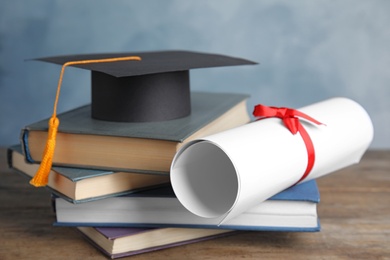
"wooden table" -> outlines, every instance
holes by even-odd
[[[322,178],[318,180],[321,196],[321,200],[318,210],[322,228],[321,232],[311,233],[268,232],[246,232],[226,237],[135,256],[131,259],[261,259],[390,259],[390,151],[368,151],[359,165],[352,166]],[[50,206],[50,195],[47,190],[34,188],[28,184],[25,178],[6,168],[5,155],[5,149],[0,149],[0,259],[107,259],[93,247],[73,228],[54,227],[51,224],[55,218]]]

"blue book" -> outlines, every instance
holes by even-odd
[[[80,204],[72,204],[61,198],[55,198],[55,207],[57,220],[55,225],[62,226],[120,227],[169,227],[204,228],[238,230],[303,231],[319,231],[320,227],[317,212],[317,205],[319,201],[319,193],[317,183],[313,180],[292,187],[278,194],[236,217],[218,226],[222,218],[204,218],[194,215],[182,206],[170,186],[131,194],[124,196],[111,198]]]
[[[123,172],[115,172],[107,170],[89,169],[69,167],[53,167],[49,176],[49,181],[46,187],[55,195],[73,203],[81,203],[110,197],[123,195],[168,184],[169,182],[169,176]],[[31,179],[35,174],[38,169],[39,165],[27,162],[22,153],[20,145],[16,145],[8,148],[8,163],[9,167]]]

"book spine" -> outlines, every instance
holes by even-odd
[[[8,168],[12,169],[13,167],[12,158],[13,150],[10,148],[8,148],[7,151],[7,164]]]
[[[21,146],[22,148],[22,152],[26,160],[30,163],[35,163],[35,162],[32,158],[29,150],[28,141],[28,136],[29,132],[28,129],[25,128],[21,130],[20,139]]]

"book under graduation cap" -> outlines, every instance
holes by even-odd
[[[143,189],[149,189],[161,185],[166,185],[169,181],[169,177],[165,176],[149,174],[143,174],[127,172],[116,172],[105,170],[88,169],[67,167],[52,167],[48,183],[46,187],[53,193],[58,196],[73,203],[83,203],[88,201],[100,199],[112,196],[117,196],[139,191]],[[8,166],[31,179],[38,169],[39,165],[27,162],[22,154],[20,145],[16,145],[8,148]]]
[[[92,77],[92,104],[58,115],[59,123],[53,160],[53,165],[60,165],[144,172],[167,173],[174,155],[180,145],[187,141],[244,124],[249,121],[246,105],[247,95],[222,93],[191,93],[189,81],[189,69],[256,64],[252,61],[221,55],[182,51],[78,55],[43,58],[38,60],[64,65],[68,65],[90,70]],[[40,162],[45,148],[45,143],[48,133],[47,119],[27,126],[22,130],[21,138],[26,158],[31,162]],[[92,61],[109,57],[121,57],[135,54],[141,60],[89,63],[85,64],[81,61]]]
[[[57,218],[55,225],[60,226],[123,227],[166,227],[201,228],[240,230],[296,231],[319,231],[319,221],[317,213],[317,205],[319,201],[319,192],[315,181],[309,181],[290,188],[278,194],[248,210],[236,217],[220,225],[221,218],[202,218],[188,211],[175,196],[171,186],[153,189],[118,197],[114,197],[80,204],[73,204],[61,198],[54,198],[54,204]]]
[[[78,230],[86,237],[88,241],[106,255],[113,259],[128,256],[140,254],[163,249],[174,247],[221,237],[236,233],[236,231],[216,229],[200,229],[178,228],[121,228],[99,227],[78,227]]]

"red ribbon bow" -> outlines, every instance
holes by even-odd
[[[300,122],[299,118],[303,118],[310,122],[314,123],[318,125],[323,124],[318,121],[307,115],[297,110],[283,107],[270,107],[262,105],[256,105],[252,114],[256,117],[260,117],[259,119],[269,118],[274,117],[281,118],[285,126],[289,129],[292,134],[299,132],[305,144],[307,150],[308,158],[307,168],[302,176],[295,184],[297,184],[306,178],[312,169],[314,165],[315,159],[315,152],[313,143],[309,135],[305,129]]]

